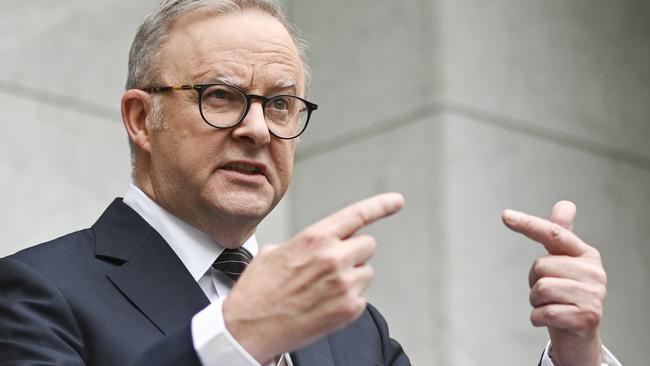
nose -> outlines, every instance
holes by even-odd
[[[234,138],[255,147],[262,147],[269,143],[271,138],[270,133],[264,115],[262,104],[261,101],[253,100],[247,113],[242,121],[234,128],[232,133]]]

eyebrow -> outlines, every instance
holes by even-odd
[[[294,88],[295,90],[296,85],[295,81],[291,79],[285,79],[283,80],[279,80],[275,83],[274,87],[275,89],[279,89]]]
[[[209,78],[209,83],[220,83],[240,88],[241,89],[245,89],[241,82],[237,79],[231,76],[222,74]],[[293,89],[294,93],[297,91],[296,82],[292,79],[281,79],[276,81],[271,90]]]
[[[218,75],[210,79],[210,82],[219,83],[234,86],[239,88],[243,88],[242,84],[236,79],[234,77],[226,75]]]

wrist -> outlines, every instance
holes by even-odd
[[[223,301],[222,310],[222,314],[225,328],[232,338],[236,340],[241,347],[260,364],[265,364],[275,356],[274,352],[270,350],[265,339],[271,339],[264,335],[263,328],[253,324],[253,320],[244,318],[238,315],[242,307],[230,300],[230,296]],[[253,331],[250,329],[256,329]]]
[[[575,336],[569,336],[565,335],[561,337],[557,336],[552,336],[548,352],[549,357],[555,366],[570,366],[574,365],[595,366],[601,366],[602,356],[602,344],[599,335],[597,334],[586,338]]]

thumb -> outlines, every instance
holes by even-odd
[[[557,202],[553,207],[551,211],[550,217],[550,221],[561,226],[569,231],[573,231],[573,226],[576,215],[577,210],[576,206],[573,202],[565,200]]]

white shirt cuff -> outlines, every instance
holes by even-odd
[[[221,365],[236,366],[261,366],[232,336],[225,327],[222,311],[222,304],[225,297],[218,299],[195,315],[192,319],[191,326],[193,345],[201,362],[205,366]]]
[[[605,346],[602,346],[602,361],[601,366],[622,366],[622,365]],[[554,364],[549,356],[549,349],[550,351],[551,342],[549,341],[544,351],[541,362],[541,366],[554,366]]]

